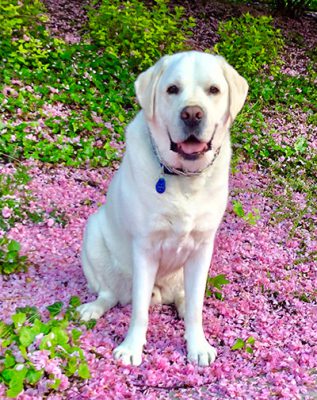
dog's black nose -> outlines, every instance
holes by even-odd
[[[191,127],[197,127],[200,123],[204,116],[204,112],[201,107],[197,106],[189,106],[184,108],[181,112],[180,117],[186,126]]]

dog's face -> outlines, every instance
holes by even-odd
[[[221,57],[193,51],[163,57],[159,62],[139,76],[136,82],[136,93],[148,123],[151,134],[161,158],[169,165],[175,168],[182,168],[193,172],[204,168],[211,162],[224,137],[230,125],[243,105],[247,94],[248,86],[245,80]]]

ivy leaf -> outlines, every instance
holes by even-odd
[[[61,383],[61,380],[59,379],[55,379],[55,380],[54,382],[50,384],[50,388],[57,390],[59,387]]]
[[[212,278],[211,277],[210,283],[213,287],[219,290],[222,290],[222,287],[225,285],[231,283],[225,278],[227,277],[223,274],[220,274],[216,276]]]
[[[0,320],[0,338],[7,338],[12,332],[13,334],[13,328],[12,330],[13,325],[9,325],[4,323],[4,322]]]
[[[243,339],[240,338],[239,337],[231,348],[233,350],[239,350],[244,348],[245,347],[245,343]]]
[[[55,336],[55,338],[54,338],[57,343],[62,346],[68,343],[69,339],[69,338],[65,330],[60,327],[54,327],[53,329],[52,327],[52,332]]]
[[[9,388],[6,392],[6,396],[9,398],[16,398],[23,390],[23,384],[19,384]]]
[[[233,210],[235,214],[239,217],[244,217],[245,213],[243,209],[243,207],[241,203],[242,202],[237,201],[233,201]]]
[[[75,308],[76,308],[81,305],[81,301],[79,297],[77,296],[73,296],[70,298],[69,305],[71,306]]]
[[[7,385],[11,381],[12,377],[14,374],[14,369],[12,368],[8,369],[4,369],[1,373],[1,377]]]
[[[51,305],[47,307],[46,307],[50,314],[50,316],[51,318],[56,316],[61,312],[63,305],[63,303],[61,302],[56,302]]]
[[[252,345],[256,344],[255,343],[255,338],[251,336],[247,339],[246,343]]]
[[[4,360],[3,365],[7,368],[13,367],[16,363],[15,357],[13,356],[11,352],[7,351],[6,351]]]
[[[50,350],[52,347],[52,345],[55,345],[55,337],[53,333],[51,332],[41,338],[42,339],[39,347],[41,351],[42,350]]]
[[[22,313],[17,313],[13,315],[12,314],[11,318],[14,324],[15,328],[17,328],[21,327],[26,320],[26,314]]]
[[[44,373],[44,371],[42,370],[37,370],[33,368],[29,369],[26,376],[26,380],[32,385],[34,385],[40,380]]]
[[[77,366],[77,358],[75,357],[71,357],[68,359],[67,368],[66,366],[67,374],[68,376],[72,375],[76,372]]]
[[[48,334],[51,328],[50,327],[49,323],[44,323],[38,319],[35,319],[34,322],[33,326],[33,330],[36,334],[36,335],[40,333],[47,334]]]
[[[19,349],[23,357],[26,359],[28,358],[28,354],[26,350],[26,347],[22,345],[21,346],[20,344]]]
[[[28,347],[34,341],[36,334],[33,329],[34,328],[30,327],[25,326],[21,328],[19,335],[19,342],[20,342],[22,346]]]
[[[91,375],[87,364],[85,363],[80,363],[78,370],[78,375],[83,379],[89,379]]]
[[[295,150],[299,153],[304,153],[308,146],[307,141],[305,137],[302,136],[298,138],[294,145]]]
[[[214,295],[217,300],[223,301],[224,299],[224,297],[220,292],[216,291],[215,290]]]
[[[13,240],[12,239],[8,245],[8,251],[11,252],[16,252],[20,251],[21,245],[17,241]]]
[[[81,331],[77,329],[73,329],[71,332],[73,341],[76,343],[82,334],[82,332]]]
[[[16,312],[18,313],[22,313],[26,314],[27,320],[31,323],[32,323],[36,320],[34,319],[39,319],[39,312],[37,308],[35,307],[25,306],[27,307],[20,307],[16,308]]]
[[[85,324],[85,325],[87,328],[88,329],[93,329],[95,326],[97,322],[97,320],[96,319],[92,319],[88,321]]]
[[[17,395],[23,391],[23,387],[24,379],[27,373],[27,370],[25,366],[21,364],[19,364],[19,365],[15,367],[14,372],[11,377],[10,383],[9,384],[9,388],[6,393],[8,397],[13,398],[17,397]]]
[[[222,293],[221,292],[223,288],[223,286],[230,283],[226,278],[227,277],[223,274],[219,274],[219,275],[212,277],[208,277],[206,287],[206,296],[209,297],[213,296],[218,300],[223,301],[224,297]]]

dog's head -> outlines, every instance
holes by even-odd
[[[245,102],[249,84],[222,57],[199,52],[191,51],[164,57],[153,66],[139,76],[135,84],[137,97],[148,123],[151,133],[161,157],[167,164],[175,168],[181,168],[191,171],[202,169],[209,164],[220,145],[228,129]]]

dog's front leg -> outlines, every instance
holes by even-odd
[[[205,337],[202,324],[202,313],[206,282],[212,255],[213,247],[213,240],[200,248],[190,259],[185,266],[184,271],[185,297],[185,337],[187,344],[187,351],[189,360],[197,363],[202,366],[209,366],[215,359],[217,354],[216,349],[209,344]]]
[[[148,323],[148,312],[153,288],[158,267],[158,263],[153,256],[150,251],[139,244],[134,244],[133,249],[133,273],[132,296],[132,314],[129,329],[125,340],[114,351],[114,357],[117,359],[121,359],[124,364],[129,365],[140,365],[142,361],[142,357],[143,347],[146,342],[146,335]]]

